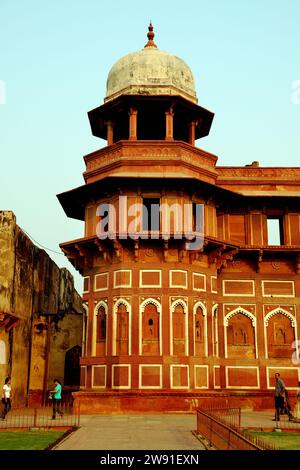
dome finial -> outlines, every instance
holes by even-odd
[[[157,48],[157,46],[154,42],[153,40],[155,35],[153,31],[153,26],[151,21],[150,19],[150,23],[148,29],[147,38],[148,36],[148,41],[144,48],[149,47],[153,47]]]

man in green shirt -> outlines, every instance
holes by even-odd
[[[61,398],[62,386],[59,380],[58,379],[54,379],[54,383],[55,385],[54,389],[50,391],[50,394],[52,394],[53,413],[52,417],[53,421],[56,417],[56,413],[59,413],[61,417],[63,416],[63,412],[61,410]]]

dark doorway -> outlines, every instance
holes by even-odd
[[[64,381],[64,386],[80,386],[80,366],[81,348],[78,344],[67,351],[65,357]]]

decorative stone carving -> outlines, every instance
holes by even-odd
[[[273,261],[271,264],[273,269],[275,270],[279,270],[281,266],[281,264],[282,263],[278,262]]]
[[[270,178],[275,181],[284,179],[289,181],[293,180],[300,180],[300,168],[265,168],[241,167],[237,168],[229,167],[219,167],[218,170],[219,175],[218,179],[231,179],[234,177],[239,179],[244,178],[249,180],[251,177],[262,178]]]
[[[250,318],[252,322],[252,326],[255,327],[256,325],[256,318],[252,313],[241,307],[238,307],[226,315],[224,322],[225,326],[228,326],[228,321],[235,315],[239,313],[243,314]]]
[[[145,255],[149,257],[153,257],[154,255],[154,251],[153,249],[149,249],[149,248],[145,250]]]
[[[276,308],[267,314],[264,319],[266,327],[268,324],[269,319],[275,315],[280,314],[284,315],[290,319],[292,327],[295,327],[295,317],[285,310],[281,308]]]

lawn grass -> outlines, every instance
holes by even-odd
[[[0,432],[0,450],[42,450],[55,441],[64,434],[65,431],[29,431],[23,432]]]
[[[269,442],[275,446],[279,450],[300,450],[300,433],[274,432],[247,431],[246,433],[256,437],[261,438]]]

